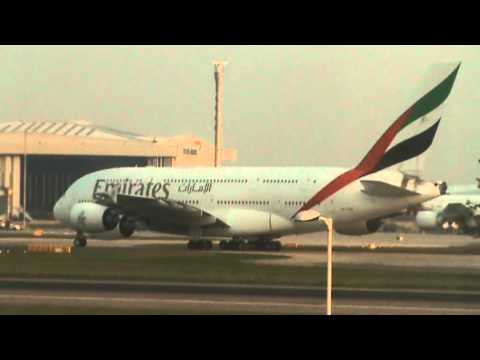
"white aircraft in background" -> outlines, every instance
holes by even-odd
[[[416,215],[416,223],[419,228],[423,230],[440,230],[479,235],[480,231],[480,190],[477,185],[459,185],[450,187],[445,194],[432,200],[428,201],[421,205],[420,210]]]
[[[277,239],[284,235],[314,232],[327,229],[319,216],[332,217],[338,233],[354,235],[368,234],[377,231],[383,219],[398,213],[403,209],[420,204],[441,194],[445,188],[445,183],[423,181],[387,168],[417,156],[425,151],[433,141],[440,119],[435,116],[436,122],[426,130],[394,146],[390,146],[398,133],[407,126],[437,109],[447,98],[452,89],[460,64],[447,77],[411,106],[390,126],[356,167],[352,169],[336,167],[240,167],[206,168],[115,168],[98,171],[84,176],[73,183],[54,206],[54,217],[77,231],[74,244],[81,247],[87,245],[86,234],[101,238],[123,238],[131,236],[136,229],[147,229],[166,233],[183,234],[191,237],[188,247],[192,249],[212,249],[211,237],[226,237],[232,239],[220,241],[220,249],[238,249],[249,242],[259,249],[280,250],[281,244]]]

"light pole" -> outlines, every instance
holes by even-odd
[[[24,166],[23,173],[24,171],[23,192],[23,229],[26,229],[26,216],[27,200],[26,196],[27,196],[26,192],[27,174],[27,148],[26,150],[27,142],[27,132],[25,129],[24,134]]]
[[[214,75],[216,88],[215,91],[215,148],[214,167],[220,167],[222,163],[223,145],[224,117],[224,69],[228,62],[221,60],[215,60],[213,64],[214,64]]]
[[[327,307],[327,315],[332,315],[332,273],[333,251],[333,220],[334,219],[320,216],[319,219],[323,221],[327,225],[328,231],[327,254],[327,303],[326,301]]]
[[[327,309],[327,315],[332,315],[332,274],[333,252],[333,218],[326,217],[320,216],[319,212],[311,209],[298,212],[294,215],[293,219],[298,222],[303,222],[320,220],[324,222],[328,229],[327,256],[327,303],[326,301]]]

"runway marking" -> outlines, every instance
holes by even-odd
[[[227,300],[207,300],[169,299],[143,298],[104,297],[102,296],[65,296],[43,295],[27,295],[5,294],[0,294],[0,299],[24,299],[63,300],[96,301],[111,301],[135,303],[141,302],[164,303],[173,303],[215,305],[223,304],[228,305],[263,306],[285,306],[308,307],[319,307],[325,305],[317,304],[306,304],[274,302],[231,301]]]
[[[17,299],[22,300],[26,299],[39,300],[63,300],[86,301],[111,301],[131,303],[146,302],[154,303],[173,304],[210,305],[227,305],[250,306],[266,306],[287,307],[310,308],[319,308],[321,311],[325,306],[325,304],[305,304],[293,303],[271,302],[233,301],[225,300],[199,300],[177,299],[132,298],[94,296],[64,296],[42,295],[27,295],[5,294],[0,294],[0,299],[16,300]],[[340,304],[334,305],[334,309],[342,308],[349,309],[357,309],[401,311],[458,312],[467,312],[480,314],[480,308],[475,309],[467,308],[431,307],[412,306],[378,305],[355,305]]]
[[[443,311],[466,312],[470,312],[480,314],[480,308],[475,309],[465,308],[459,308],[437,307],[432,307],[410,306],[393,306],[387,305],[389,306],[379,305],[380,306],[372,305],[333,305],[334,308],[341,308],[364,309],[368,309],[391,310],[401,310],[424,311]]]

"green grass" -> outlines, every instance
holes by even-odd
[[[7,255],[0,255],[0,277],[20,277],[82,279],[104,279],[202,282],[257,284],[308,285],[325,285],[325,266],[294,266],[255,264],[252,260],[273,258],[273,255],[189,251],[182,246],[170,245],[153,245],[131,248],[87,248],[75,250],[73,255],[31,253],[23,254],[24,247],[10,248],[11,253]],[[334,286],[345,287],[401,288],[480,290],[480,271],[461,269],[447,269],[338,264],[334,266]]]
[[[147,280],[182,281],[224,282],[239,281],[248,283],[255,282],[267,282],[281,283],[284,276],[288,271],[266,267],[267,272],[261,273],[256,270],[258,266],[242,260],[269,259],[272,255],[248,255],[190,251],[181,246],[161,245],[130,248],[87,248],[75,250],[73,255],[32,253],[23,254],[23,247],[11,248],[11,254],[0,256],[0,276],[23,276],[102,279],[124,279]]]

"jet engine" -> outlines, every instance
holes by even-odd
[[[136,229],[136,225],[134,221],[129,218],[125,216],[122,216],[117,226],[113,230],[92,234],[92,238],[104,240],[115,240],[128,238],[132,236]]]
[[[345,235],[363,235],[370,234],[375,232],[379,229],[383,222],[379,219],[373,219],[371,220],[347,224],[343,225],[335,225],[334,228],[337,233]]]
[[[441,217],[439,213],[435,211],[419,211],[416,216],[416,225],[422,229],[434,229],[440,227],[441,227],[442,221]]]
[[[118,212],[115,210],[99,204],[86,202],[84,203],[78,203],[73,206],[70,213],[70,221],[73,227],[78,230],[90,233],[96,233],[110,231],[116,228],[120,220]]]

